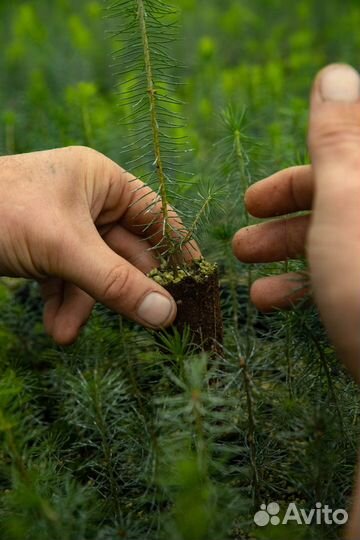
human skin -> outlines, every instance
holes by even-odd
[[[311,289],[327,331],[339,355],[358,383],[360,382],[360,137],[360,79],[358,73],[350,66],[335,64],[322,70],[315,79],[311,95],[308,142],[312,165],[283,170],[251,186],[246,193],[245,202],[249,213],[258,218],[270,218],[305,210],[312,210],[307,216],[290,216],[240,229],[233,239],[233,249],[236,256],[244,262],[265,262],[307,256],[310,270]],[[251,291],[252,300],[260,310],[269,311],[277,307],[287,307],[296,302],[307,290],[299,291],[299,284],[303,276],[285,275],[263,278],[254,282]],[[360,475],[359,471],[351,518],[346,533],[347,540],[358,540],[360,536]]]
[[[0,275],[35,279],[40,282],[44,304],[44,324],[46,330],[58,344],[65,345],[73,342],[86,322],[96,300],[149,328],[167,327],[176,317],[176,304],[167,291],[144,274],[159,264],[154,249],[162,240],[161,206],[152,190],[105,156],[86,147],[69,147],[0,158],[0,208],[1,224],[0,247]],[[188,244],[184,249],[184,259],[199,258],[198,246]],[[170,208],[171,221],[174,229],[181,229],[181,221]]]

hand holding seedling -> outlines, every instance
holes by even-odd
[[[34,278],[40,281],[44,300],[44,322],[47,332],[60,344],[68,344],[74,341],[90,314],[96,300],[144,325],[155,328],[166,326],[172,322],[176,314],[176,304],[167,291],[144,274],[159,264],[151,248],[157,245],[162,236],[162,223],[159,204],[153,191],[112,161],[96,151],[82,147],[66,148],[0,158],[2,196],[0,204],[1,226],[0,249],[0,275]],[[184,258],[200,257],[197,249],[192,244],[184,247]],[[173,213],[174,229],[181,222]]]
[[[240,260],[247,262],[265,262],[285,260],[306,254],[310,265],[312,289],[324,323],[339,354],[358,382],[360,382],[360,78],[355,70],[346,65],[332,65],[321,71],[315,80],[311,97],[309,133],[309,148],[313,166],[295,167],[281,171],[249,188],[246,194],[246,205],[249,213],[258,218],[267,218],[312,209],[311,215],[283,218],[241,229],[235,236],[233,245],[235,253]],[[251,293],[252,300],[260,310],[267,311],[277,307],[286,308],[305,293],[299,290],[299,275],[287,274],[257,280],[252,286]]]

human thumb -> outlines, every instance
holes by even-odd
[[[312,90],[309,132],[309,146],[313,167],[315,186],[315,195],[311,225],[308,237],[307,247],[315,298],[319,307],[321,315],[330,336],[339,354],[359,383],[360,381],[360,185],[360,79],[358,73],[349,65],[335,64],[325,68],[318,74]]]
[[[168,292],[127,261],[110,249],[94,229],[93,234],[89,234],[80,241],[74,241],[71,250],[66,256],[62,278],[75,284],[94,298],[111,309],[145,326],[153,328],[160,328],[165,327],[172,323],[176,315],[177,308],[174,300]]]

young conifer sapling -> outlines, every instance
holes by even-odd
[[[127,164],[157,195],[146,208],[146,212],[153,212],[154,216],[152,223],[161,224],[162,236],[160,240],[151,233],[152,227],[147,226],[148,238],[159,261],[159,267],[152,270],[149,275],[170,292],[177,302],[178,312],[174,327],[182,333],[186,327],[190,328],[193,343],[207,350],[219,351],[223,334],[217,266],[196,255],[195,238],[199,227],[208,213],[215,196],[213,189],[208,189],[205,194],[198,193],[198,210],[195,209],[194,199],[186,199],[184,193],[189,186],[189,179],[184,177],[181,167],[184,156],[184,125],[179,110],[181,104],[172,91],[179,82],[174,73],[177,64],[169,53],[169,43],[174,41],[176,14],[173,8],[161,0],[120,0],[109,6],[109,13],[115,17],[115,34],[120,44],[119,59],[120,92],[125,121],[132,141],[125,150],[127,154],[138,154],[140,149],[144,153],[139,160],[138,156]],[[188,217],[186,230],[179,216],[184,217]]]

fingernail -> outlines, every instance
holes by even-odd
[[[325,101],[330,101],[354,103],[360,99],[360,77],[357,71],[349,65],[339,65],[338,66],[334,66],[327,69],[322,76],[320,82],[320,90],[322,97]]]
[[[175,302],[160,293],[152,292],[146,296],[139,306],[137,313],[139,318],[140,318],[148,325],[156,327],[160,327],[167,323],[173,311],[176,309]]]

